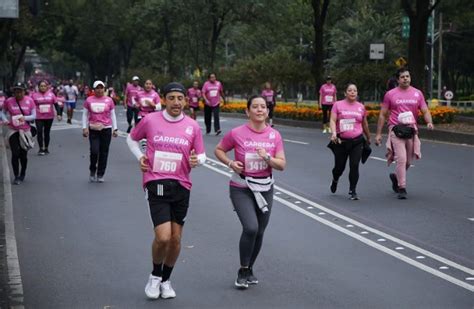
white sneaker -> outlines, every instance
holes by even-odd
[[[145,287],[145,292],[148,298],[153,299],[158,299],[160,296],[160,286],[162,278],[160,277],[154,276],[150,273],[148,281]]]
[[[100,183],[104,183],[105,181],[104,176],[98,176],[97,178],[97,182]]]
[[[176,294],[173,288],[172,288],[170,280],[168,280],[164,282],[161,282],[160,288],[161,292],[161,297],[165,299],[171,298],[175,298],[176,296]]]
[[[324,133],[328,133],[327,129],[325,127],[322,132]]]

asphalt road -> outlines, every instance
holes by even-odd
[[[88,141],[82,137],[78,123],[71,125],[55,123],[49,156],[39,157],[31,151],[26,183],[12,188],[15,229],[25,308],[234,308],[472,308],[474,304],[474,238],[473,147],[423,141],[423,159],[415,162],[408,174],[408,199],[400,202],[391,190],[388,174],[391,170],[385,165],[383,147],[375,148],[371,159],[361,167],[361,177],[358,187],[359,201],[349,201],[347,172],[342,176],[337,194],[330,194],[329,186],[333,158],[326,146],[329,137],[318,130],[276,126],[286,141],[287,170],[276,173],[275,204],[261,254],[254,269],[261,283],[244,291],[236,290],[233,285],[239,265],[238,257],[239,223],[228,196],[228,170],[214,161],[213,149],[221,138],[210,135],[204,138],[209,159],[205,166],[194,170],[190,209],[184,231],[182,251],[172,276],[177,299],[148,301],[143,290],[151,267],[150,248],[153,232],[141,186],[138,164],[126,146],[124,134],[112,141],[105,184],[88,183]],[[243,119],[226,118],[221,122],[224,132],[242,123]],[[119,110],[120,129],[125,130],[124,112]]]

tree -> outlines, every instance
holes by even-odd
[[[313,21],[314,33],[314,57],[312,69],[316,85],[316,89],[320,89],[319,88],[323,81],[323,72],[324,50],[324,26],[328,10],[330,0],[312,0],[311,2],[313,10],[314,17]]]
[[[401,0],[401,4],[410,21],[410,30],[408,48],[408,64],[410,69],[412,80],[412,84],[413,86],[426,92],[425,74],[426,56],[426,45],[427,33],[428,19],[433,9],[439,4],[441,0],[435,0],[434,6],[430,4],[430,0],[416,0],[414,8],[411,0]]]

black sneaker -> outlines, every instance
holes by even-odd
[[[20,185],[21,183],[20,177],[16,176],[14,179],[13,184],[16,185]]]
[[[398,193],[398,199],[407,199],[407,192],[405,188],[399,188]]]
[[[130,124],[127,129],[127,133],[131,133],[130,132],[132,128],[132,127]]]
[[[237,288],[244,289],[248,288],[248,282],[247,282],[249,270],[248,268],[240,268],[238,272],[238,276],[235,282],[235,285]]]
[[[398,193],[399,189],[398,191],[398,182],[396,174],[392,173],[391,172],[389,176],[392,183],[392,190],[396,193]]]
[[[72,123],[71,119],[67,119],[67,124],[72,124]]]
[[[330,189],[332,193],[335,193],[337,189],[337,181],[333,180],[332,180],[331,184]]]
[[[46,149],[44,149],[44,153],[47,155],[51,153],[49,151],[46,147]]]
[[[222,132],[223,131],[219,130],[214,134],[217,136],[221,134]]]
[[[359,200],[359,198],[356,192],[354,191],[350,191],[349,193],[351,201],[352,200]]]
[[[25,178],[25,174],[20,174],[20,176],[18,177],[21,182],[24,182]]]
[[[247,279],[247,283],[250,285],[253,285],[258,284],[258,279],[254,276],[252,267],[249,267],[249,271]]]

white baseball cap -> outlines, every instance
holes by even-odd
[[[105,88],[105,86],[104,82],[103,82],[99,80],[98,80],[93,83],[93,87],[94,89],[98,87],[100,85]]]
[[[141,79],[137,76],[133,76],[132,81],[139,80]]]

